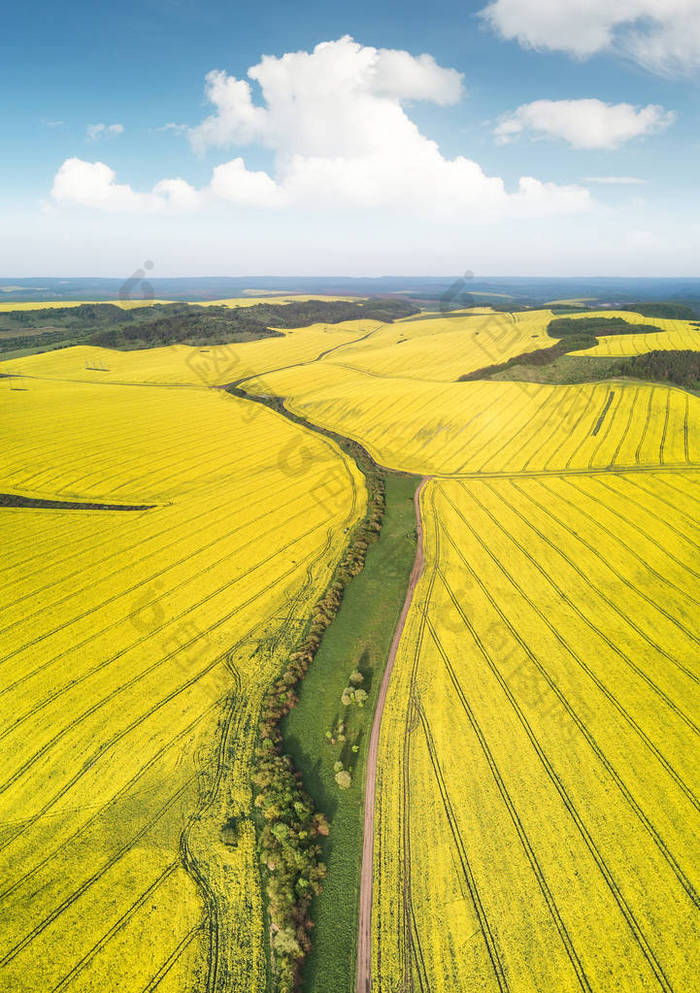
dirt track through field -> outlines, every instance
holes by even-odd
[[[393,637],[377,701],[370,738],[367,761],[360,899],[358,933],[357,974],[356,993],[371,993],[371,923],[373,888],[373,855],[375,800],[378,748],[382,717],[396,654],[417,583],[421,576],[424,566],[423,529],[420,508],[420,497],[429,477],[424,477],[417,489],[414,498],[417,529],[417,549],[404,603]]]

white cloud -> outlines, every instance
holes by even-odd
[[[213,195],[238,205],[261,206],[267,207],[282,204],[282,195],[275,182],[263,171],[249,171],[245,166],[243,159],[239,157],[214,168],[210,188]]]
[[[260,139],[264,133],[266,113],[264,109],[253,106],[250,83],[228,76],[224,71],[212,70],[206,77],[206,97],[216,108],[216,113],[209,117],[191,132],[192,145],[198,152],[202,152],[210,145],[217,146],[237,144],[247,144]]]
[[[144,194],[148,199],[148,209],[159,211],[163,210],[188,211],[199,207],[202,199],[201,193],[180,177],[171,179],[163,179],[155,184],[150,194]]]
[[[540,100],[520,106],[515,112],[502,118],[494,132],[499,142],[508,142],[528,131],[537,137],[561,138],[576,149],[609,149],[614,148],[633,138],[659,132],[669,126],[675,119],[675,114],[657,105],[650,105],[640,108],[626,103],[608,104],[596,99],[580,99],[576,100]]]
[[[206,92],[216,111],[190,133],[193,146],[199,153],[211,146],[223,147],[258,143],[275,151],[275,175],[247,172],[240,157],[217,169],[211,190],[234,201],[268,205],[383,207],[430,213],[524,213],[532,206],[537,212],[584,209],[590,201],[586,191],[576,187],[559,187],[528,178],[521,181],[516,192],[508,194],[500,177],[487,177],[476,163],[462,156],[449,160],[443,157],[436,143],[422,135],[403,106],[418,99],[444,106],[458,102],[462,94],[462,74],[438,65],[431,56],[362,46],[349,37],[317,45],[312,52],[287,53],[280,58],[265,56],[247,74],[260,87],[264,104],[254,104],[251,85],[217,70],[207,75]]]
[[[593,176],[582,179],[584,183],[592,184],[613,185],[642,185],[647,182],[645,179],[627,176]]]
[[[275,166],[269,171],[251,171],[240,155],[214,167],[210,185],[199,191],[199,204],[223,200],[239,206],[262,208],[298,207],[311,209],[352,208],[387,209],[410,216],[421,215],[473,220],[577,212],[591,207],[591,194],[582,186],[559,186],[529,177],[521,178],[514,191],[508,191],[501,177],[488,177],[477,163],[463,156],[445,159],[436,143],[423,135],[408,114],[405,106],[418,99],[443,106],[456,103],[462,95],[462,75],[453,69],[440,67],[431,56],[362,46],[348,36],[318,45],[310,52],[287,53],[281,57],[266,56],[248,71],[248,77],[259,86],[263,101],[255,103],[251,83],[214,70],[206,78],[206,93],[215,111],[189,133],[192,145],[199,154],[209,149],[254,144],[271,150]],[[157,190],[141,195],[115,184],[113,173],[106,183],[101,176],[101,196],[111,210],[119,202],[144,205],[145,209],[161,209]]]
[[[188,210],[198,206],[200,199],[198,192],[182,179],[165,179],[156,184],[150,193],[135,192],[129,185],[115,183],[115,172],[103,162],[87,162],[75,157],[65,160],[55,176],[51,192],[52,201],[61,206],[81,206],[95,208],[111,212],[160,212],[168,210]]]
[[[103,138],[115,137],[122,134],[125,130],[123,125],[119,123],[108,125],[101,123],[89,125],[86,130],[86,135],[88,140],[93,141]]]
[[[462,94],[462,75],[455,70],[438,66],[430,55],[412,56],[407,52],[363,46],[346,36],[336,41],[320,43],[310,52],[287,53],[281,57],[266,56],[248,71],[248,77],[259,84],[267,107],[254,105],[250,84],[220,71],[209,72],[206,81],[206,95],[217,111],[191,132],[193,145],[199,151],[209,146],[241,145],[256,141],[282,152],[316,156],[329,154],[355,154],[387,144],[386,129],[393,133],[406,127],[416,128],[402,110],[402,102],[421,100],[443,105],[455,104]]]
[[[616,50],[635,60],[650,70],[661,73],[685,73],[700,69],[700,3],[696,0],[493,0],[480,14],[505,39],[516,40],[523,46],[564,52],[583,58],[608,50]]]
[[[154,129],[157,132],[170,132],[178,135],[187,133],[190,130],[186,124],[171,122],[169,122],[159,127]]]

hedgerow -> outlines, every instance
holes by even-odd
[[[316,811],[290,756],[286,754],[280,725],[283,719],[298,702],[296,689],[313,661],[324,634],[336,615],[348,584],[363,568],[368,548],[379,536],[385,508],[384,473],[361,445],[317,427],[285,410],[280,399],[247,397],[259,401],[298,422],[336,440],[355,460],[366,479],[368,499],[365,515],[350,532],[343,555],[325,592],[315,605],[301,641],[288,658],[284,669],[263,699],[253,781],[258,819],[258,849],[267,900],[273,977],[277,993],[292,993],[299,988],[301,964],[311,948],[312,921],[309,914],[312,897],[320,893],[326,873],[320,839],[329,833],[329,824],[323,813]],[[230,392],[241,396],[242,391],[231,386]]]

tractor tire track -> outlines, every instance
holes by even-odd
[[[469,496],[503,534],[512,542],[552,588],[563,602],[567,604],[586,626],[596,633],[612,652],[618,656],[695,734],[700,734],[700,730],[689,715],[679,706],[634,662],[619,649],[603,631],[588,618],[565,592],[523,546],[512,533],[508,532],[474,493],[470,491]],[[556,549],[562,557],[606,603],[646,641],[694,682],[698,679],[642,632],[599,590],[588,581],[583,571],[576,567],[560,549]],[[538,607],[530,601],[521,585],[514,579],[512,575],[495,557],[481,539],[476,537],[480,544],[507,578],[557,639],[574,658],[578,657],[572,647]],[[541,540],[556,548],[533,524],[514,511],[519,516],[536,532]],[[446,494],[447,500],[461,519],[469,526],[463,515]],[[498,496],[509,509],[514,510],[505,498]]]
[[[0,960],[0,967],[6,966],[38,936],[77,900],[96,882],[100,879],[138,843],[158,822],[189,788],[196,778],[194,774],[176,791],[151,819],[96,871],[83,882],[75,891],[70,894],[27,934],[14,945]]]
[[[420,499],[428,481],[425,477],[419,485],[414,496],[417,533],[417,549],[404,603],[390,648],[377,701],[368,748],[365,785],[365,800],[358,933],[358,942],[356,988],[357,993],[368,993],[371,989],[371,957],[372,935],[371,928],[373,885],[373,869],[377,768],[379,741],[383,714],[396,655],[416,586],[423,572],[424,564],[423,529],[420,507]]]
[[[468,701],[450,660],[432,624],[428,620],[428,625],[432,638],[445,665],[454,688],[472,727],[510,817],[513,823],[534,875],[582,990],[589,993],[593,992],[583,966],[563,920],[536,854],[519,816],[514,802],[506,786],[484,734]],[[439,575],[454,602],[457,602],[441,571]],[[478,643],[482,654],[486,654],[482,646]]]
[[[565,787],[522,711],[513,697],[512,702],[514,709],[527,736],[550,781],[555,788],[591,855],[627,924],[640,950],[662,989],[667,993],[673,993],[673,988],[656,956],[633,911],[621,891],[611,871]]]
[[[44,755],[51,751],[60,740],[83,721],[109,703],[116,697],[127,690],[201,639],[203,635],[229,620],[267,592],[269,588],[264,588],[222,617],[205,632],[197,631],[193,637],[179,645],[170,653],[139,672],[129,680],[121,684],[67,724],[29,758],[6,780],[0,786],[0,795],[4,792],[37,762]],[[224,586],[210,594],[197,604],[183,612],[182,616],[205,604],[214,597],[230,588],[233,583]],[[278,554],[280,550],[276,550],[267,558],[240,577],[235,582],[239,582]],[[104,668],[135,646],[133,645],[98,665],[97,670]],[[323,525],[316,525],[305,534],[293,540],[282,551],[307,537]],[[293,565],[276,580],[279,583],[295,572],[297,567]],[[196,678],[205,674],[213,667],[209,664]],[[95,670],[74,681],[77,683],[93,674]],[[170,618],[163,627],[167,626],[181,617]],[[154,632],[150,632],[140,641],[146,641]],[[35,711],[42,708],[42,704],[34,708]],[[218,661],[212,664],[218,664],[222,657],[220,655]]]
[[[543,677],[581,733],[621,793],[626,802],[639,820],[687,894],[696,906],[700,906],[700,900],[695,889],[676,859],[597,742],[595,738],[531,649],[500,610],[481,580],[471,568],[450,535],[445,531],[446,536],[501,620]],[[441,573],[441,578],[467,629],[471,634],[522,723],[528,723],[500,671],[489,657],[453,594],[445,577]],[[664,757],[660,756],[663,765],[697,808],[699,802]],[[616,709],[636,728],[635,724],[618,702]],[[605,695],[615,702],[615,698],[604,688]],[[583,663],[574,655],[575,660],[583,667]],[[642,740],[646,742],[640,729]]]

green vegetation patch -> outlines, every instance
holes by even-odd
[[[364,569],[353,580],[302,684],[299,702],[283,722],[284,743],[316,807],[325,813],[331,825],[330,836],[323,841],[323,858],[328,871],[321,894],[314,899],[310,913],[315,922],[312,951],[304,965],[302,987],[305,993],[351,993],[354,985],[363,830],[365,763],[375,706],[391,642],[403,603],[416,550],[416,526],[413,499],[419,479],[388,472],[385,477],[385,513],[379,539],[368,551]],[[348,701],[348,689],[357,699]]]
[[[163,346],[178,343],[198,345],[249,341],[281,335],[279,329],[293,329],[317,323],[333,324],[356,319],[367,319],[379,322],[388,322],[417,313],[417,308],[404,300],[374,298],[360,301],[302,301],[285,304],[262,303],[249,307],[201,306],[184,303],[158,304],[127,309],[108,303],[30,310],[0,312],[0,352],[28,348],[36,351],[79,344],[85,344],[118,349],[132,349]]]
[[[78,510],[131,511],[139,511],[153,509],[154,505],[123,505],[87,502],[63,501],[28,497],[10,493],[0,493],[0,508],[50,509],[67,510],[73,509]]]
[[[672,302],[644,302],[642,303],[633,303],[625,305],[625,309],[639,314],[643,316],[654,318],[688,320],[696,320],[699,314],[691,307],[682,303]]]
[[[350,990],[355,963],[362,844],[366,751],[376,699],[393,634],[405,596],[416,549],[416,526],[413,499],[419,478],[389,471],[378,465],[361,444],[286,409],[282,396],[253,396],[231,384],[226,392],[271,408],[288,419],[333,440],[355,460],[367,483],[368,503],[364,518],[350,530],[347,546],[322,598],[317,602],[299,647],[290,654],[284,671],[264,696],[255,759],[256,806],[263,817],[257,828],[271,938],[273,984],[278,993],[290,993],[298,988],[302,975],[308,991]],[[320,671],[329,693],[321,699],[311,679]],[[305,713],[309,713],[314,727],[303,727]],[[348,797],[344,816],[341,812],[341,797]],[[312,965],[306,966],[309,954],[314,954]],[[329,986],[330,974],[339,978]]]
[[[502,363],[494,364],[460,376],[457,381],[471,381],[495,377],[495,375],[523,365],[538,367],[549,365],[553,363],[562,356],[574,351],[579,351],[595,347],[598,343],[598,339],[590,335],[581,334],[575,336],[571,336],[566,340],[562,340],[551,346],[522,353]]]
[[[503,381],[520,381],[553,384],[569,385],[625,377],[640,380],[672,384],[694,391],[700,391],[700,352],[689,350],[656,350],[638,356],[619,358],[562,354],[550,364],[537,366],[520,363],[501,367],[495,373],[481,377]]]
[[[587,334],[604,336],[622,334],[662,332],[664,330],[656,326],[642,323],[634,324],[617,315],[610,317],[587,317],[575,318],[561,317],[552,319],[547,328],[547,334],[551,337],[559,339],[567,336]]]

